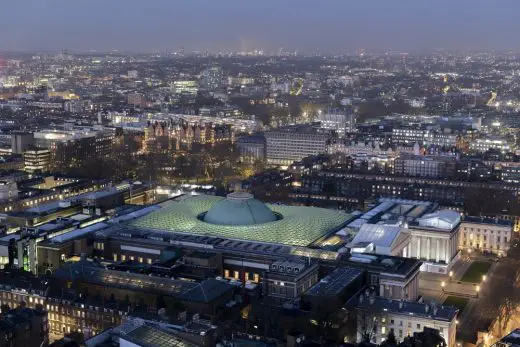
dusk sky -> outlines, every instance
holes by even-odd
[[[520,22],[517,18],[520,11],[520,0],[489,1],[485,0],[309,0],[44,0],[3,0],[0,9],[0,50],[84,50],[88,49],[105,50],[118,49],[144,52],[185,49],[218,51],[263,49],[275,52],[281,47],[291,50],[333,52],[353,51],[358,48],[386,50],[420,51],[440,48],[481,50],[494,49],[520,51]]]

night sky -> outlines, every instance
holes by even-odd
[[[2,0],[0,6],[0,51],[23,50],[127,50],[138,52],[175,51],[183,47],[187,50],[234,51],[260,49],[277,52],[281,46],[288,50],[315,51],[338,53],[363,48],[370,50],[392,50],[416,52],[441,48],[452,50],[485,50],[492,49],[520,51],[520,22],[517,18],[520,13],[519,0],[345,0]]]

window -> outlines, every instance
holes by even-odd
[[[420,324],[417,324],[417,329],[420,329],[421,328]]]
[[[143,257],[139,257],[138,259],[139,263],[143,263],[144,260]]]
[[[401,329],[399,329],[399,337],[402,338],[403,336],[403,330]]]
[[[123,262],[126,261],[126,255],[121,255],[121,259]]]
[[[384,325],[381,329],[381,333],[384,334],[386,333],[386,328]]]
[[[117,253],[114,253],[113,256],[113,261],[117,262],[118,261],[118,257]]]
[[[391,320],[390,323],[391,324],[393,325],[394,324],[394,320]]]
[[[408,322],[408,328],[411,328],[411,322]]]
[[[239,278],[239,272],[238,271],[234,271],[234,278],[238,280]]]

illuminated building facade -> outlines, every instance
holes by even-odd
[[[44,172],[48,171],[50,169],[51,157],[51,153],[49,149],[45,149],[33,148],[34,149],[29,149],[25,151],[23,155],[24,159],[24,170],[29,173]]]

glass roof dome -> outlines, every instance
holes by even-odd
[[[202,218],[206,223],[221,225],[252,225],[265,223],[275,221],[279,219],[275,213],[261,201],[254,199],[253,195],[245,192],[235,192],[227,195],[226,199],[221,200],[208,210]]]

